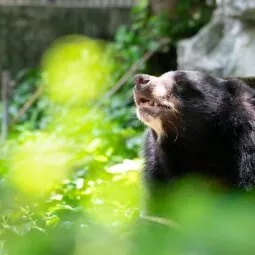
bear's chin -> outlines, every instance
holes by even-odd
[[[179,136],[178,131],[176,124],[169,115],[171,116],[172,115],[171,111],[167,116],[166,113],[163,115],[152,115],[150,114],[146,111],[142,111],[138,109],[136,111],[138,119],[143,123],[149,128],[153,130],[157,135],[157,139],[158,141],[162,141],[169,138],[172,142],[173,140],[175,143]]]

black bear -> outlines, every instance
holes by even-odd
[[[138,118],[149,128],[146,135],[145,148],[145,176],[148,182],[167,183],[188,174],[196,174],[217,180],[229,187],[251,189],[255,183],[255,90],[239,79],[230,79],[226,80],[213,77],[202,72],[194,71],[170,71],[159,77],[144,74],[135,75],[134,97],[136,105]]]

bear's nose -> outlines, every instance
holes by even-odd
[[[135,74],[134,81],[134,82],[136,86],[138,89],[146,85],[150,84],[150,80],[151,80],[149,75],[145,74],[137,74],[136,76]]]

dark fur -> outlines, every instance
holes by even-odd
[[[178,136],[175,140],[176,130],[167,125],[163,125],[167,135],[161,140],[157,142],[157,134],[151,129],[147,130],[145,145],[145,176],[148,182],[156,183],[167,182],[174,180],[189,174],[196,174],[213,179],[216,179],[228,186],[233,187],[241,187],[246,189],[250,189],[254,186],[255,180],[255,90],[249,87],[242,81],[238,79],[221,80],[210,76],[200,72],[193,72],[179,71],[174,73],[174,86],[171,90],[172,96],[179,102],[177,108],[179,116],[178,121],[174,123],[178,130]]]

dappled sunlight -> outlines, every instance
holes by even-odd
[[[54,135],[41,132],[37,132],[35,133],[29,133],[23,135],[21,143],[13,150],[10,161],[11,169],[11,178],[18,189],[29,194],[40,194],[51,189],[56,185],[61,183],[64,179],[68,177],[68,174],[71,169],[71,159],[72,157],[64,143]]]
[[[112,173],[122,173],[127,171],[134,170],[139,171],[142,167],[143,162],[142,161],[141,159],[131,160],[125,159],[122,163],[112,166],[107,169],[107,172]]]
[[[111,174],[105,175],[105,177],[99,181],[91,183],[90,182],[91,198],[85,207],[85,208],[89,208],[89,215],[97,221],[113,229],[118,230],[123,229],[123,227],[127,227],[127,224],[131,224],[133,220],[136,220],[139,214],[140,203],[141,199],[140,174],[139,175],[140,165],[138,169],[138,160],[131,161],[130,159],[129,164],[129,168],[118,169],[119,171]],[[109,169],[113,169],[118,167],[118,165],[107,168]]]
[[[61,136],[66,138],[70,137],[74,139],[78,138],[80,139],[83,137],[91,137],[91,132],[94,126],[93,122],[91,120],[88,116],[89,109],[85,107],[71,107],[65,106],[63,107],[50,109],[51,121],[47,128],[49,132],[53,132]],[[96,118],[103,115],[97,110],[97,115],[93,117]]]
[[[86,254],[93,255],[103,254],[120,255],[126,255],[130,254],[130,243],[124,238],[119,238],[119,236],[107,231],[109,228],[99,225],[95,225],[91,225],[81,229],[76,233],[75,246],[75,250],[73,255],[82,255]],[[89,242],[84,242],[84,240],[88,240],[89,238]]]

